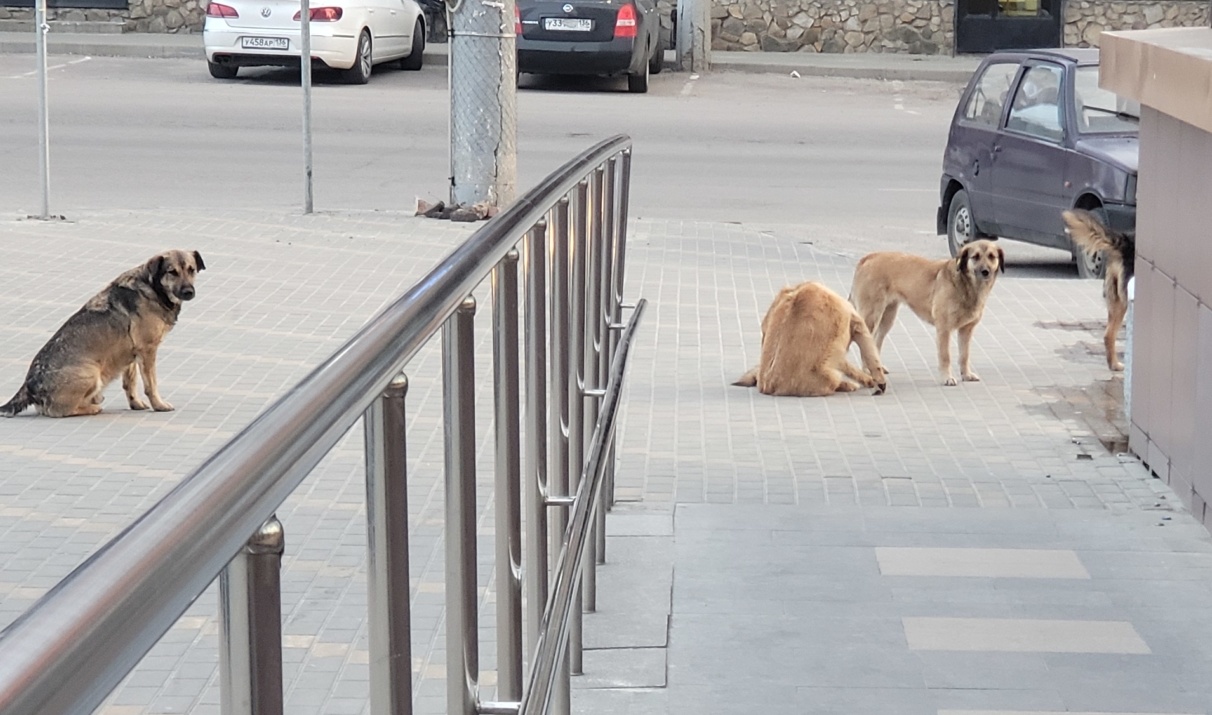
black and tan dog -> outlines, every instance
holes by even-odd
[[[878,252],[865,255],[857,264],[850,298],[870,330],[879,349],[893,324],[900,304],[905,303],[922,320],[935,327],[939,370],[946,386],[958,384],[951,370],[950,341],[952,332],[958,333],[961,378],[966,381],[977,381],[981,378],[970,367],[970,345],[974,329],[981,319],[986,302],[999,272],[1004,272],[1004,252],[994,241],[978,240],[964,245],[955,259],[934,260],[915,255],[893,252]]]
[[[1125,365],[1117,358],[1116,339],[1128,309],[1127,282],[1134,276],[1135,236],[1110,230],[1093,214],[1084,210],[1076,209],[1072,211],[1063,211],[1062,216],[1070,236],[1078,246],[1087,251],[1104,251],[1106,265],[1103,292],[1108,314],[1104,343],[1107,364],[1111,371],[1122,371]]]
[[[816,282],[806,282],[796,286],[783,288],[775,298],[762,322],[761,355],[759,365],[738,378],[733,384],[747,387],[756,386],[763,394],[789,396],[821,396],[857,390],[860,386],[876,388],[878,394],[884,391],[886,384],[885,374],[869,330],[851,304],[824,285]],[[852,341],[859,346],[864,369],[860,369],[849,362],[846,353]]]
[[[141,411],[149,406],[136,395],[137,373],[141,372],[146,396],[155,411],[169,411],[174,408],[160,396],[156,374],[157,348],[176,322],[183,302],[194,298],[196,273],[206,268],[198,251],[171,250],[153,257],[143,264],[120,275],[67,320],[34,357],[22,386],[8,403],[0,407],[0,415],[11,417],[31,406],[50,418],[99,414],[105,387],[120,375],[130,408]]]

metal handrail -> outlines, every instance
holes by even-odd
[[[539,627],[539,639],[535,646],[535,656],[519,710],[521,715],[534,715],[547,712],[557,680],[558,665],[567,647],[567,638],[573,601],[590,537],[596,511],[601,508],[602,489],[621,395],[625,367],[634,332],[648,301],[640,299],[618,343],[610,369],[610,375],[599,415],[590,443],[590,452],[580,479],[562,549],[553,575],[551,593]]]
[[[43,713],[87,713],[92,712],[218,575],[286,498],[357,421],[433,334],[459,309],[464,300],[517,243],[593,170],[613,155],[630,150],[630,138],[620,135],[604,140],[560,168],[474,234],[395,302],[388,306],[323,363],[190,474],[154,506],[80,565],[0,634],[0,711],[8,715]]]

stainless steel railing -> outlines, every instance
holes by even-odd
[[[630,139],[621,135],[599,143],[564,165],[482,228],[348,341],[345,345],[0,633],[0,713],[7,715],[88,713],[94,710],[212,581],[220,577],[222,711],[228,713],[282,714],[281,626],[278,576],[287,527],[273,513],[358,419],[364,419],[367,469],[371,712],[406,714],[412,711],[404,414],[408,381],[401,371],[432,335],[442,331],[446,502],[447,677],[450,714],[569,712],[569,673],[580,669],[579,596],[591,607],[610,500],[614,428],[627,355],[644,300],[624,326],[622,302],[631,154]],[[497,547],[498,700],[483,703],[479,696],[475,515],[474,290],[487,276],[492,279]],[[523,301],[519,306],[518,265],[523,275]],[[519,311],[526,338],[519,344]]]

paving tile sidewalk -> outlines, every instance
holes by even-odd
[[[636,344],[619,436],[618,508],[610,519],[609,561],[601,573],[600,612],[586,618],[586,675],[576,683],[581,711],[694,712],[908,713],[975,710],[1112,711],[1115,703],[1092,698],[1104,686],[1137,712],[1197,712],[1207,686],[1189,679],[1191,663],[1207,662],[1212,632],[1201,602],[1212,588],[1209,539],[1133,458],[1109,452],[1075,403],[1093,393],[1113,402],[1117,387],[1098,352],[1102,301],[1089,281],[1025,278],[1013,268],[1000,280],[975,341],[974,365],[984,382],[943,389],[933,374],[933,337],[916,319],[905,315],[887,340],[885,360],[893,372],[889,394],[776,400],[727,384],[757,359],[760,314],[781,285],[814,277],[845,293],[856,256],[820,252],[801,239],[816,229],[801,226],[794,237],[728,224],[640,219],[630,229],[628,295],[652,301]],[[209,267],[161,355],[161,387],[178,412],[151,415],[123,410],[116,385],[98,419],[60,421],[28,417],[0,421],[0,626],[6,624],[230,437],[466,235],[468,228],[386,212],[326,213],[307,217],[277,208],[259,211],[96,211],[49,223],[1,217],[0,373],[14,391],[33,353],[64,317],[115,274],[169,245],[201,250]],[[288,540],[283,572],[288,713],[367,713],[362,439],[355,429],[280,511]],[[437,346],[429,345],[410,369],[409,403],[415,679],[419,714],[444,710],[441,417]],[[106,714],[217,713],[215,594],[205,594],[110,699]],[[967,618],[972,640],[1011,619],[1129,623],[1085,634],[1119,652],[947,655],[943,625]],[[890,562],[926,575],[886,574],[883,548],[1071,551],[1044,561],[1084,569],[1090,579],[928,575],[964,557],[898,552]],[[484,388],[479,412],[483,687],[490,696],[493,682],[490,391]],[[1134,668],[1168,700],[1128,686]],[[48,254],[61,280],[45,281]],[[1098,423],[1115,430],[1113,411]]]

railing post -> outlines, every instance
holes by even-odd
[[[281,557],[284,552],[284,535],[282,523],[272,515],[250,538],[245,546],[220,574],[220,668],[221,712],[225,715],[283,715],[280,576]]]
[[[602,309],[601,281],[603,274],[602,246],[604,237],[603,168],[598,166],[591,174],[587,209],[586,276],[584,285],[585,303],[583,374],[583,401],[584,409],[582,433],[585,437],[592,435],[605,387],[601,367],[603,340],[601,313]],[[583,611],[589,613],[596,612],[596,571],[598,560],[598,532],[606,511],[596,509],[591,512],[591,532],[589,537],[581,587]]]
[[[495,435],[496,608],[497,616],[497,698],[503,701],[520,701],[522,687],[521,498],[519,360],[517,269],[519,255],[516,249],[510,251],[492,272]]]
[[[584,465],[584,445],[586,322],[586,277],[589,224],[591,215],[589,203],[589,181],[582,178],[575,190],[570,277],[570,323],[568,337],[571,359],[566,389],[570,397],[568,427],[569,441],[568,468],[571,494],[576,492]],[[570,673],[576,675],[583,674],[582,595],[580,588],[574,588],[574,603],[569,640]]]
[[[610,303],[611,315],[611,331],[610,352],[612,359],[618,344],[618,330],[623,329],[622,312],[622,304],[626,263],[625,259],[629,211],[630,179],[632,155],[630,147],[614,160],[620,162],[617,207],[612,206],[612,212],[617,210],[612,259],[614,267],[612,278],[612,290]],[[605,491],[605,504],[608,509],[615,505],[615,458],[614,441],[612,436],[607,465]]]
[[[548,433],[551,447],[548,478],[549,490],[548,499],[567,498],[569,494],[569,424],[570,322],[569,289],[571,228],[570,223],[570,201],[566,195],[558,203],[555,209],[555,233],[551,248],[551,265],[552,285],[550,310],[552,335],[549,343],[555,351],[550,374],[549,393],[556,401],[550,412]],[[549,562],[554,565],[559,557],[568,520],[566,505],[555,506],[548,523]],[[555,715],[567,715],[570,711],[569,666],[568,652],[566,648],[558,666],[557,684],[552,699]]]
[[[525,309],[526,428],[525,516],[526,542],[524,569],[526,592],[526,635],[527,661],[534,667],[534,649],[538,640],[540,624],[548,593],[547,514],[546,498],[548,493],[547,454],[548,429],[547,420],[548,399],[547,380],[547,278],[546,243],[547,221],[541,221],[528,235],[523,244],[524,285],[526,298]]]
[[[602,269],[598,287],[599,291],[598,331],[599,384],[604,391],[607,387],[617,338],[616,332],[612,327],[614,312],[614,249],[616,245],[616,208],[617,157],[612,157],[606,162],[605,177],[602,188],[601,211],[603,222],[602,241],[600,245],[600,264]],[[610,500],[607,496],[597,514],[597,521],[595,527],[597,564],[605,563],[606,541],[605,516],[610,507]],[[607,458],[612,461],[613,453]],[[611,471],[608,464],[607,475]]]
[[[401,373],[364,414],[368,536],[368,623],[370,655],[370,703],[372,715],[410,715],[412,711],[412,679],[406,443],[405,430],[405,401],[408,379]]]
[[[444,409],[445,468],[446,633],[447,715],[475,715],[479,676],[476,534],[476,497],[473,328],[476,301],[469,295],[443,326],[442,341]]]

